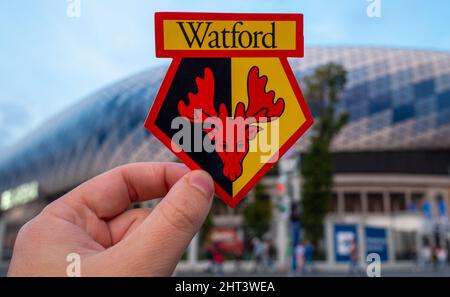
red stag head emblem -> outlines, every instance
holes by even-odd
[[[249,141],[255,138],[258,133],[262,128],[258,126],[258,123],[269,122],[275,120],[282,115],[285,105],[284,99],[278,98],[274,103],[275,91],[266,92],[267,76],[259,76],[259,67],[253,66],[249,71],[247,79],[248,102],[247,109],[243,102],[239,102],[236,106],[235,110],[234,117],[229,113],[225,104],[221,102],[218,113],[214,105],[214,76],[210,68],[204,68],[204,78],[196,77],[197,93],[188,93],[189,104],[186,104],[182,99],[178,103],[178,110],[181,116],[185,117],[194,123],[203,123],[203,130],[214,144],[214,148],[223,162],[223,174],[231,181],[236,180],[242,173],[242,163],[249,150]]]

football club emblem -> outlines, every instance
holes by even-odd
[[[145,124],[152,133],[191,169],[202,169],[210,173],[215,182],[216,194],[230,206],[235,207],[274,164],[312,125],[313,120],[294,75],[287,61],[287,57],[303,57],[303,16],[299,14],[232,14],[210,13],[164,13],[155,13],[156,57],[171,57],[173,60],[163,81]]]

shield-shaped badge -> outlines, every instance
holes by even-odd
[[[163,81],[145,124],[150,131],[192,169],[202,169],[210,173],[215,182],[216,194],[233,208],[277,161],[307,130],[312,125],[313,120],[294,75],[287,61],[288,56],[303,57],[302,14],[228,14],[206,13],[157,13],[155,17],[156,51],[158,57],[174,57],[173,61]]]

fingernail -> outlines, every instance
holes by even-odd
[[[194,187],[196,188],[204,194],[206,198],[211,198],[214,192],[214,187],[212,179],[209,174],[203,171],[197,170],[199,171],[193,171],[191,176],[190,179],[190,184]]]

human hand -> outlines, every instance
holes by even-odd
[[[65,276],[67,265],[66,256],[71,253],[78,253],[81,258],[81,276],[170,276],[191,240],[203,223],[211,207],[214,188],[212,179],[205,171],[191,171],[182,164],[172,163],[137,163],[116,168],[86,182],[47,206],[39,215],[22,227],[18,235],[8,273],[9,276]],[[155,208],[128,209],[131,202],[143,201],[160,197],[164,197]]]

